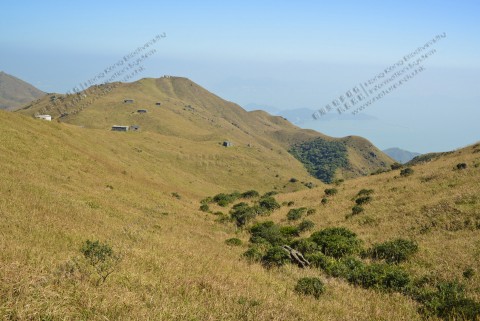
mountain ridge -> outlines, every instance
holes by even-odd
[[[46,94],[44,92],[36,88],[32,85],[18,78],[8,74],[0,70],[0,109],[3,109],[11,111],[15,110],[26,104],[27,104],[41,97]]]

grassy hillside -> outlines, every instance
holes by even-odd
[[[0,109],[14,110],[43,96],[45,93],[29,84],[15,77],[0,71]]]
[[[414,167],[414,173],[406,177],[400,176],[400,170],[349,180],[336,187],[337,194],[326,198],[323,185],[313,189],[302,189],[300,182],[288,182],[291,177],[307,180],[306,171],[291,157],[292,163],[285,165],[286,157],[274,152],[268,155],[268,163],[263,163],[266,151],[242,146],[223,148],[214,140],[192,139],[199,134],[186,128],[185,138],[152,131],[121,133],[54,122],[45,122],[16,114],[0,112],[0,216],[1,249],[0,254],[0,319],[12,320],[111,319],[214,320],[421,320],[420,303],[401,293],[362,288],[315,268],[301,269],[291,264],[266,270],[260,263],[248,263],[241,255],[248,249],[249,232],[222,218],[227,217],[229,208],[210,204],[212,212],[223,211],[223,216],[199,211],[200,199],[220,193],[256,189],[262,194],[276,187],[287,192],[274,196],[278,202],[286,204],[267,217],[260,216],[250,222],[270,220],[285,226],[298,224],[285,218],[290,209],[300,207],[314,208],[317,212],[306,217],[316,225],[312,231],[302,233],[303,238],[322,228],[340,226],[353,230],[367,246],[398,237],[410,238],[418,242],[419,252],[402,265],[414,277],[427,276],[431,283],[441,279],[465,281],[468,296],[479,301],[479,201],[480,146],[473,146]],[[110,261],[111,272],[103,283],[82,248],[87,240],[105,242],[120,259]],[[298,279],[305,276],[321,278],[327,291],[318,299],[297,294],[294,289]],[[362,189],[374,189],[372,201],[364,206],[364,213],[349,218],[356,194]],[[236,247],[225,244],[225,240],[234,237],[241,239],[244,245]],[[472,274],[468,280],[462,275],[469,268]],[[457,169],[458,163],[466,163],[466,169]]]
[[[348,151],[349,165],[341,167],[333,174],[339,178],[365,175],[380,169],[387,169],[393,161],[365,139],[358,137],[349,137],[338,139],[326,136],[312,130],[302,130],[281,117],[273,116],[261,111],[247,112],[238,105],[224,100],[185,78],[177,77],[163,77],[156,79],[143,79],[133,83],[117,83],[92,87],[86,91],[73,95],[51,95],[34,104],[27,106],[18,112],[28,115],[48,113],[64,122],[90,128],[108,130],[114,125],[139,125],[142,132],[154,132],[169,136],[180,137],[192,141],[216,144],[226,140],[232,141],[236,146],[242,147],[249,146],[262,152],[266,161],[275,154],[284,157],[286,162],[293,163],[294,159],[288,152],[292,145],[319,138],[331,141],[346,143]],[[133,99],[134,103],[125,103],[124,99]],[[138,109],[145,109],[148,113],[138,113]]]

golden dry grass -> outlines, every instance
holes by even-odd
[[[114,133],[100,129],[88,129],[70,125],[37,121],[18,115],[0,112],[0,318],[7,320],[420,320],[417,303],[402,295],[385,293],[354,287],[341,280],[327,277],[314,268],[304,270],[291,266],[268,270],[257,264],[249,264],[240,257],[247,247],[229,247],[223,241],[233,236],[248,241],[248,233],[234,229],[232,224],[217,224],[213,215],[198,211],[200,198],[223,191],[257,189],[263,192],[287,183],[290,177],[303,175],[285,165],[283,157],[270,157],[271,164],[262,164],[260,155],[251,150],[221,149],[218,145],[154,133]],[[431,163],[415,167],[415,174],[407,178],[395,178],[399,171],[346,181],[326,206],[320,204],[324,187],[276,195],[279,202],[294,200],[296,205],[317,208],[317,214],[310,216],[318,229],[329,226],[345,226],[353,230],[368,244],[400,236],[414,238],[420,244],[420,251],[405,267],[415,275],[432,274],[445,279],[461,278],[465,267],[473,267],[477,272],[468,285],[468,294],[479,300],[479,229],[459,228],[455,220],[479,216],[479,171],[480,155],[471,147]],[[82,271],[68,269],[72,261],[81,257],[80,248],[86,239],[105,241],[124,256],[116,271],[99,287]],[[326,283],[327,291],[319,300],[298,295],[292,290],[301,276],[319,276]],[[375,189],[373,202],[365,206],[366,212],[350,219],[344,219],[353,204],[352,199],[361,188]],[[267,219],[284,222],[288,208],[284,207]],[[453,167],[461,161],[469,164],[465,171],[454,171]],[[180,193],[181,199],[173,197],[172,192]]]

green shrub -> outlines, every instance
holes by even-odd
[[[339,191],[335,188],[329,188],[324,190],[325,194],[325,195],[330,196],[336,195],[338,192]]]
[[[365,197],[360,197],[355,200],[356,204],[359,205],[367,204],[371,202],[372,198],[371,196],[363,196]]]
[[[374,288],[398,291],[404,290],[410,284],[410,278],[407,272],[398,267],[385,264],[372,264],[370,265],[366,265],[351,277],[350,282],[354,284],[359,285],[365,288]]]
[[[312,215],[316,214],[317,210],[316,212],[316,209],[313,209],[311,208],[307,210],[307,215]]]
[[[326,198],[322,198],[321,203],[322,205],[326,205],[328,203],[328,199]]]
[[[200,206],[200,210],[204,212],[208,212],[210,210],[208,204],[203,204]]]
[[[291,221],[297,220],[300,219],[307,210],[307,208],[303,207],[302,208],[290,209],[287,215],[287,219]]]
[[[308,239],[296,239],[298,240],[294,240],[291,244],[291,247],[295,249],[304,255],[309,254],[315,253],[319,251],[319,248],[317,244]]]
[[[283,245],[287,243],[287,242],[278,225],[271,221],[265,221],[267,222],[258,223],[254,225],[250,228],[250,233],[251,235],[250,242],[255,243],[267,243],[274,246],[277,245]]]
[[[213,202],[213,198],[211,197],[207,197],[203,199],[199,202],[202,204],[209,204]]]
[[[388,263],[392,263],[397,264],[405,261],[418,251],[418,245],[412,241],[399,238],[392,241],[388,241],[380,244],[376,244],[369,250],[371,258],[378,259],[384,259]]]
[[[319,278],[314,277],[310,278],[306,277],[298,280],[297,284],[295,287],[295,291],[300,294],[311,296],[315,297],[317,299],[324,293],[325,289],[325,287],[323,283]]]
[[[352,207],[352,215],[357,215],[363,212],[364,210],[362,206],[356,205]]]
[[[365,264],[361,261],[351,256],[346,257],[339,260],[333,260],[327,261],[327,264],[324,269],[326,273],[330,275],[330,276],[343,278],[352,283],[363,270],[365,268]]]
[[[356,253],[361,249],[361,241],[357,239],[356,234],[352,232],[345,228],[340,228],[337,227],[333,228],[329,228],[313,233],[310,238],[313,242],[317,243],[324,254],[337,258]]]
[[[374,191],[373,189],[363,189],[361,190],[357,193],[357,197],[362,196],[368,196],[375,192]]]
[[[269,267],[279,267],[286,264],[286,263],[290,262],[290,254],[280,246],[275,246],[267,250],[266,254],[262,257],[262,262],[264,266]]]
[[[309,231],[313,229],[315,225],[315,223],[310,220],[303,220],[298,226],[298,230],[301,232]]]
[[[280,227],[280,230],[281,234],[287,238],[298,237],[300,233],[299,228],[295,226],[282,226],[284,227]]]
[[[408,167],[409,168],[402,169],[400,172],[400,176],[405,177],[412,175],[414,172],[414,170],[412,168]]]
[[[225,243],[230,246],[241,246],[243,242],[240,239],[236,238],[232,238],[225,240]]]
[[[109,275],[111,275],[116,269],[121,259],[120,256],[115,253],[114,252],[111,246],[105,243],[102,243],[97,240],[95,241],[86,240],[82,246],[81,250],[80,250],[91,269],[93,274],[97,276],[96,284],[99,285],[105,282]]]
[[[222,193],[218,194],[213,197],[213,202],[217,203],[220,206],[225,207],[232,203],[236,200],[242,195],[237,192],[233,192],[235,193],[228,194]]]
[[[424,304],[423,312],[429,315],[436,315],[439,317],[449,320],[478,320],[480,317],[480,303],[466,297],[464,286],[455,281],[453,282],[442,282],[437,285],[435,291],[424,291],[416,297],[417,300]]]
[[[456,167],[458,170],[462,170],[467,168],[467,164],[465,163],[458,163],[456,166]]]
[[[396,162],[391,165],[391,169],[394,170],[400,169],[404,166],[403,165],[397,162]]]
[[[294,201],[290,201],[287,203],[287,207],[288,205],[289,207],[294,205],[296,203]]]
[[[248,203],[240,202],[242,203],[235,204],[232,208],[230,212],[231,217],[235,222],[238,227],[242,227],[249,223],[251,220],[255,218],[257,214],[254,209],[247,204]]]
[[[266,196],[268,197],[263,197],[259,202],[259,206],[267,210],[268,211],[273,211],[281,207],[279,203],[272,197],[270,196]]]
[[[468,268],[463,271],[463,277],[467,279],[471,279],[475,274],[475,270],[472,268]]]
[[[243,257],[249,261],[250,262],[260,262],[265,254],[263,250],[258,247],[252,247],[247,250],[247,251],[243,253]]]
[[[327,270],[331,265],[335,264],[336,260],[332,258],[327,256],[320,252],[314,252],[308,253],[309,252],[305,253],[305,258],[309,261],[312,266],[323,270]]]
[[[278,192],[276,191],[270,191],[261,196],[261,198],[265,198],[273,196],[278,194]]]
[[[241,197],[244,198],[254,198],[259,197],[259,193],[255,190],[250,190],[248,191],[247,191],[241,194]]]

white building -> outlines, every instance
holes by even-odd
[[[52,120],[52,116],[50,115],[36,115],[35,118],[40,119],[41,119],[45,120],[50,121]]]

